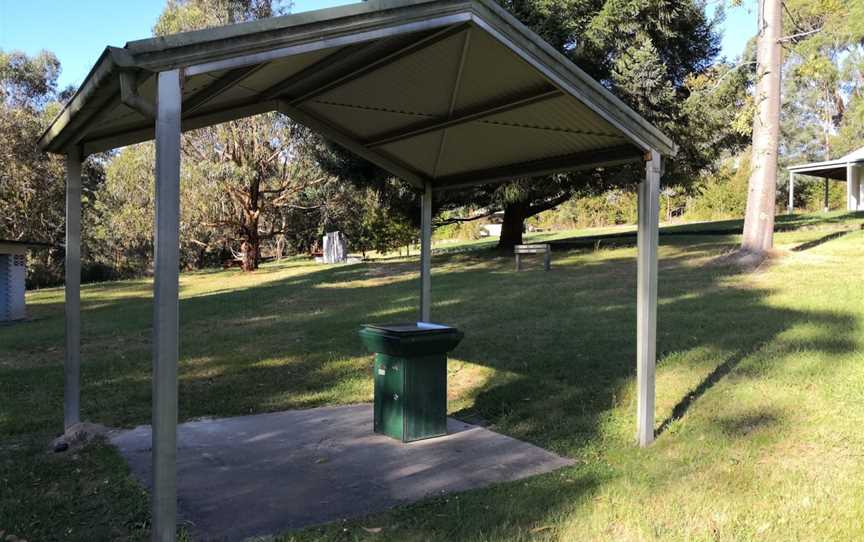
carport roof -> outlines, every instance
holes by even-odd
[[[418,187],[430,180],[436,189],[640,160],[650,149],[671,157],[677,150],[672,141],[491,0],[374,0],[364,3],[130,42],[122,48],[107,47],[72,99],[40,138],[39,145],[49,152],[90,154],[154,138],[155,73],[175,69],[183,70],[182,130],[190,130],[270,111],[280,111]]]
[[[847,166],[851,164],[855,165],[864,164],[864,146],[838,159],[827,161],[795,165],[787,168],[790,172],[798,174],[832,179],[847,182]]]

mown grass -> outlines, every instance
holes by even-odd
[[[551,243],[554,250],[562,250],[578,248],[601,248],[633,244],[636,240],[636,225],[624,224],[614,226],[565,230],[555,230],[525,233],[522,240],[526,243]],[[833,211],[808,214],[791,214],[776,216],[775,231],[780,232],[806,231],[813,230],[836,234],[860,227],[855,213],[850,214],[844,211]],[[660,224],[660,235],[732,235],[741,234],[743,229],[743,219],[730,219],[726,220],[697,222],[684,222],[676,221]],[[489,249],[497,246],[498,238],[484,238],[476,240],[457,240],[436,242],[433,249],[436,253],[442,253]]]
[[[645,450],[634,447],[635,248],[626,246],[556,252],[552,271],[512,272],[512,258],[481,250],[435,257],[433,315],[467,332],[449,366],[450,412],[578,460],[574,467],[529,480],[431,500],[374,517],[287,534],[283,540],[749,540],[851,540],[864,538],[864,395],[864,294],[864,214],[799,219],[801,226],[776,235],[782,256],[754,273],[743,274],[715,258],[735,247],[736,235],[664,235],[661,239],[657,390],[657,443]],[[183,274],[181,281],[180,417],[223,416],[370,400],[370,361],[355,336],[357,325],[369,321],[411,320],[417,312],[416,260],[392,260],[348,266],[317,266],[301,260],[267,266],[252,275],[228,271]],[[28,301],[33,321],[0,328],[0,530],[31,540],[146,539],[148,523],[147,498],[111,447],[101,443],[68,454],[50,454],[45,447],[62,426],[62,289],[30,293]],[[83,291],[83,418],[121,428],[150,421],[150,280],[87,285]],[[835,237],[838,226],[851,232]]]

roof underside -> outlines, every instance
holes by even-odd
[[[429,180],[438,188],[639,160],[647,149],[673,156],[676,147],[667,138],[496,5],[484,1],[438,1],[394,4],[380,1],[129,43],[122,49],[107,49],[80,90],[39,142],[44,149],[63,153],[79,147],[85,155],[154,138],[154,120],[122,94],[120,72],[131,73],[143,102],[155,103],[156,72],[180,67],[185,73],[182,110],[184,131],[269,111],[280,111],[417,186]]]
[[[788,170],[797,174],[831,179],[845,182],[847,179],[847,167],[846,163],[839,163],[835,164],[827,163],[824,165],[810,164],[806,164],[799,166],[789,167]]]
[[[864,148],[860,148],[838,159],[834,160],[796,165],[788,167],[789,171],[799,174],[824,178],[828,178],[841,181],[847,181],[847,166],[851,164],[854,165],[861,165],[864,161]]]

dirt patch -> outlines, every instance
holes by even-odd
[[[763,252],[755,252],[736,249],[707,260],[706,259],[705,266],[726,266],[735,268],[745,273],[761,272],[767,270],[776,263],[788,255],[788,251],[773,249]]]
[[[102,438],[112,430],[108,427],[100,424],[85,422],[81,422],[68,428],[65,433],[52,441],[49,448],[51,452],[57,453],[77,450],[84,446],[95,439]]]

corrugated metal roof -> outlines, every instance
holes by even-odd
[[[78,146],[88,153],[152,138],[153,120],[146,117],[147,110],[122,101],[120,72],[132,72],[137,79],[137,92],[144,101],[155,102],[155,72],[181,67],[187,77],[183,90],[183,129],[192,129],[255,113],[277,110],[289,113],[370,160],[416,183],[443,177],[464,177],[509,165],[567,168],[592,159],[592,154],[578,154],[599,149],[637,161],[647,148],[674,155],[675,145],[490,0],[457,0],[405,1],[376,0],[363,4],[133,42],[122,49],[107,49],[73,99],[39,142],[47,150],[61,153]]]
[[[376,70],[320,96],[321,101],[350,104],[370,108],[386,110],[420,113],[437,117],[447,115],[450,103],[450,97],[458,68],[463,39],[461,35],[457,34],[393,63]]]
[[[518,57],[487,33],[478,28],[471,31],[471,39],[456,103],[457,109],[467,109],[494,99],[513,98],[529,90],[549,84],[547,79],[523,60]]]
[[[380,110],[349,104],[330,103],[319,100],[314,100],[303,105],[304,110],[317,115],[331,124],[339,125],[352,134],[362,139],[369,138],[380,132],[399,128],[420,120],[427,120],[435,117],[416,112]]]
[[[859,161],[864,161],[864,146],[842,157],[841,160],[844,160],[848,162]]]
[[[334,52],[334,49],[326,49],[300,55],[292,56],[285,59],[264,64],[261,68],[251,75],[243,79],[241,83],[243,87],[254,90],[259,93],[265,91],[272,85],[274,81],[281,81],[322,60]]]
[[[432,178],[437,154],[437,150],[440,143],[441,131],[424,134],[414,138],[396,142],[383,146],[380,148],[392,158],[399,160],[411,166],[418,171]]]
[[[518,109],[486,117],[483,122],[490,123],[505,124],[558,131],[568,131],[601,137],[612,137],[618,140],[615,144],[621,144],[622,134],[616,128],[573,98],[565,95],[560,97],[526,106]]]
[[[446,144],[437,173],[441,177],[524,162],[573,154],[599,148],[619,146],[626,141],[623,137],[613,142],[579,134],[507,125],[496,125],[483,122],[474,122],[448,129]],[[476,141],[482,141],[484,145],[476,145]]]

